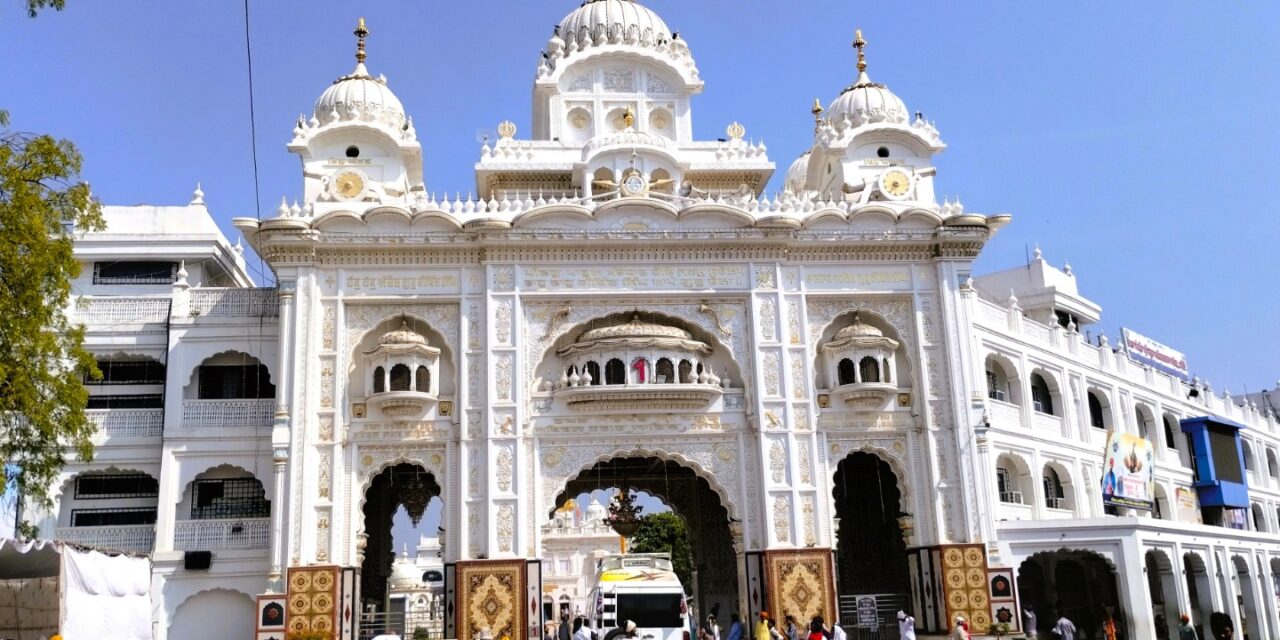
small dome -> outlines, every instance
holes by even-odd
[[[590,524],[603,523],[607,515],[607,509],[593,496],[589,505],[586,511],[586,523]]]
[[[405,123],[405,113],[402,103],[387,85],[385,77],[374,77],[369,74],[364,63],[360,62],[351,73],[338,79],[322,93],[315,103],[314,116],[321,126],[353,121],[378,123],[394,129],[401,129]]]
[[[632,320],[628,323],[588,330],[579,337],[578,342],[587,342],[605,339],[620,338],[673,338],[683,340],[692,340],[692,335],[687,331],[676,327],[640,321],[639,316],[633,316]]]
[[[811,152],[806,151],[792,163],[786,173],[784,185],[784,189],[796,194],[806,190],[807,178],[807,170]]]
[[[402,319],[401,325],[398,329],[388,332],[379,339],[379,345],[391,346],[406,345],[420,345],[427,346],[428,342],[425,337],[409,328],[406,320]]]
[[[834,336],[833,341],[840,341],[852,338],[880,338],[884,337],[883,331],[875,327],[861,322],[860,318],[855,313],[854,323],[838,331]]]
[[[423,571],[412,559],[407,558],[407,552],[394,562],[392,569],[392,575],[388,578],[389,586],[393,589],[411,589],[420,588],[423,583]]]
[[[868,124],[884,123],[903,124],[908,123],[909,113],[906,104],[884,85],[871,82],[864,70],[855,84],[847,88],[832,102],[827,111],[827,121],[839,127],[847,118],[850,127],[856,127]]]
[[[578,8],[569,13],[558,25],[555,35],[572,48],[584,48],[588,46],[612,43],[622,43],[652,46],[672,40],[673,34],[662,19],[653,11],[632,0],[587,0]]]

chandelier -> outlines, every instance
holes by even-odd
[[[608,507],[608,516],[606,521],[614,531],[624,538],[628,538],[635,534],[640,525],[640,514],[643,510],[643,507],[636,505],[630,490],[623,487],[610,503]]]
[[[416,528],[422,518],[431,496],[426,486],[416,474],[400,492],[402,503],[411,519],[412,523]]]

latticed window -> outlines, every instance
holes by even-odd
[[[1044,378],[1037,373],[1033,373],[1030,378],[1033,407],[1035,411],[1042,413],[1053,415],[1054,411],[1051,394],[1050,390]]]
[[[879,367],[877,360],[873,357],[867,356],[862,358],[859,364],[859,372],[861,381],[865,383],[872,382],[880,382]]]
[[[891,374],[891,369],[890,364],[887,358],[882,361],[882,367],[883,381],[886,383],[892,383]]]
[[[1043,483],[1046,507],[1054,509],[1061,509],[1065,508],[1065,496],[1063,486],[1059,476],[1055,470],[1051,468],[1046,468],[1043,478]]]
[[[131,394],[129,395],[95,395],[88,397],[87,409],[126,409],[163,408],[163,394]]]
[[[93,284],[171,284],[176,281],[178,264],[174,262],[150,261],[114,261],[110,262],[94,262]]]
[[[374,369],[373,376],[373,393],[383,393],[386,389],[385,372],[384,368],[379,366]]]
[[[1101,429],[1105,429],[1105,424],[1103,416],[1103,410],[1101,402],[1095,393],[1089,391],[1087,401],[1090,421],[1090,425],[1095,428]]]
[[[419,365],[415,373],[415,387],[418,392],[429,393],[431,388],[430,385],[430,373],[428,367]]]
[[[614,359],[608,360],[605,370],[605,382],[609,385],[618,385],[625,384],[626,378],[626,372],[624,363],[619,359]]]
[[[655,369],[656,378],[655,382],[662,383],[671,383],[675,382],[674,366],[671,360],[666,358],[662,358],[657,361]]]
[[[681,360],[678,367],[678,375],[680,383],[689,383],[693,382],[692,377],[692,363],[688,360]]]
[[[988,390],[988,398],[1003,401],[1004,399],[1004,394],[1002,389],[1000,389],[997,376],[995,372],[991,370],[986,370],[986,378]]]
[[[157,511],[155,507],[148,508],[141,507],[133,508],[76,509],[72,511],[71,526],[76,527],[135,525],[146,524],[152,524],[156,522]]]
[[[599,364],[594,361],[589,361],[584,367],[587,374],[589,374],[591,379],[590,384],[593,385],[600,385],[604,383],[600,370]]]
[[[97,385],[144,384],[163,384],[165,380],[165,366],[154,360],[128,361],[98,360],[97,365],[102,375],[100,379],[94,380],[85,375],[84,384]]]
[[[198,369],[198,399],[228,399],[275,398],[275,386],[270,381],[269,373],[266,367],[260,364],[248,364],[244,365],[201,365]]]
[[[841,360],[837,365],[838,384],[843,385],[854,384],[857,378],[855,368],[851,360],[846,358]]]
[[[265,498],[265,490],[260,482],[253,478],[236,478],[232,479],[197,480],[192,483],[191,519],[246,518],[270,517],[270,501]]]
[[[409,391],[411,383],[411,373],[408,366],[404,364],[398,364],[393,366],[390,372],[390,391]]]

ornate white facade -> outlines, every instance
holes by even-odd
[[[1191,610],[1187,581],[1175,578],[1188,552],[1222,573],[1197,588],[1206,607],[1240,617],[1234,594],[1248,591],[1257,607],[1249,623],[1280,634],[1272,572],[1280,569],[1280,545],[1272,535],[1204,526],[1195,510],[1163,509],[1164,519],[1104,515],[1097,489],[1106,430],[1156,434],[1158,484],[1166,500],[1192,483],[1186,452],[1162,446],[1160,418],[1215,414],[1243,423],[1255,460],[1250,479],[1266,531],[1280,531],[1280,481],[1275,464],[1280,425],[1271,413],[1206,392],[1189,401],[1185,385],[1030,312],[1068,311],[1083,325],[1101,312],[1075,291],[1075,275],[1035,263],[1059,287],[972,276],[972,261],[1010,215],[981,215],[935,197],[933,156],[944,149],[938,130],[868,74],[860,36],[857,80],[816,112],[813,146],[787,170],[782,194],[762,193],[775,167],[763,145],[747,142],[743,124],[727,123],[724,142],[692,139],[692,100],[703,86],[689,45],[650,10],[627,0],[591,0],[568,14],[550,38],[537,67],[530,139],[504,121],[475,164],[479,199],[461,200],[427,191],[414,122],[387,83],[366,67],[362,34],[356,69],[338,78],[297,122],[287,149],[303,158],[302,199],[264,220],[237,218],[234,225],[272,268],[278,289],[253,289],[239,253],[212,227],[198,238],[178,224],[213,226],[200,196],[186,209],[108,208],[109,233],[87,236],[76,249],[86,263],[126,259],[172,261],[183,268],[161,285],[82,283],[91,294],[74,312],[89,328],[89,346],[103,356],[142,354],[164,364],[164,378],[136,392],[164,394],[161,408],[102,408],[103,435],[95,462],[70,465],[54,523],[61,538],[154,552],[158,637],[198,637],[181,627],[184,606],[224,607],[230,619],[253,608],[247,596],[282,589],[287,566],[358,565],[387,553],[368,526],[378,479],[412,466],[431,480],[444,502],[442,553],[450,565],[546,558],[558,535],[550,519],[576,481],[618,470],[618,461],[654,460],[650,480],[687,501],[683,516],[696,518],[705,563],[695,606],[747,613],[765,609],[832,615],[835,593],[866,577],[868,588],[907,594],[906,557],[889,569],[842,563],[840,584],[799,596],[788,580],[832,581],[832,570],[787,559],[841,548],[839,515],[852,494],[853,461],[892,486],[876,488],[891,550],[983,544],[985,567],[1011,567],[1061,547],[1101,555],[1118,576],[1123,620],[1135,637],[1149,637],[1155,624],[1144,572],[1146,551],[1158,551],[1170,576],[1167,610]],[[154,511],[155,525],[71,527],[75,477],[125,469],[157,479],[158,489],[134,500]],[[199,367],[234,366],[247,377],[261,363],[269,373],[273,395],[255,381],[253,397],[203,396]],[[1091,429],[1084,393],[1106,392],[1109,422]],[[1033,371],[1046,383],[1058,413],[1036,411],[1030,401]],[[199,480],[250,492],[234,503],[197,492]],[[502,622],[517,630],[538,626],[506,602]],[[214,551],[209,570],[184,569],[191,550]],[[1004,399],[989,397],[990,362],[999,363]],[[1042,470],[1053,469],[1065,491],[1045,493]],[[1243,558],[1244,576],[1232,579],[1232,559]],[[543,585],[559,580],[544,565]]]

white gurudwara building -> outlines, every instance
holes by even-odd
[[[440,497],[444,637],[540,638],[543,617],[593,606],[582,590],[591,552],[616,549],[617,537],[594,517],[568,525],[558,507],[602,485],[657,495],[688,523],[696,570],[690,605],[699,613],[838,618],[846,627],[890,625],[898,608],[912,612],[923,635],[943,634],[958,613],[979,633],[1006,619],[1017,630],[1027,607],[1047,626],[1059,609],[1089,628],[1108,607],[1131,638],[1155,638],[1185,611],[1207,632],[1210,613],[1222,610],[1254,639],[1279,635],[1280,425],[1273,411],[1170,371],[1168,353],[1135,339],[1085,338],[1102,313],[1072,271],[1037,258],[1006,273],[973,274],[972,262],[1011,215],[977,213],[937,196],[934,155],[946,149],[938,129],[870,75],[861,33],[850,86],[833,77],[828,101],[794,131],[813,145],[787,169],[779,194],[765,193],[776,165],[728,114],[698,114],[724,122],[723,140],[693,139],[694,100],[704,85],[689,41],[643,5],[626,0],[588,0],[561,19],[542,52],[526,52],[536,71],[528,130],[504,120],[475,163],[477,198],[464,199],[427,189],[418,132],[406,108],[366,56],[362,22],[355,68],[338,76],[294,126],[286,148],[302,158],[299,197],[262,220],[238,217],[233,224],[274,273],[275,288],[254,288],[240,250],[216,227],[200,193],[181,207],[106,207],[107,229],[81,237],[75,249],[85,268],[73,313],[107,376],[91,384],[90,413],[100,426],[96,460],[69,464],[41,532],[85,544],[150,553],[154,562],[155,638],[282,637],[263,625],[260,607],[285,605],[287,627],[358,638],[360,611],[386,612],[398,587],[390,517]]]

